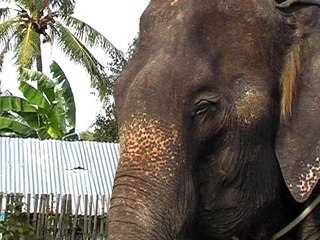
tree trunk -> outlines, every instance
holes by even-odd
[[[39,48],[38,54],[36,56],[36,70],[40,72],[43,72],[42,59],[41,43],[39,40],[38,50]]]

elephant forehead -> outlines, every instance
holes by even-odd
[[[130,116],[132,117],[122,125],[120,129],[120,137],[121,159],[126,160],[121,162],[122,168],[128,167],[141,166],[142,161],[147,165],[152,165],[160,170],[161,166],[167,165],[165,164],[172,159],[176,159],[181,145],[180,138],[180,134],[176,125],[172,124],[147,116],[147,114],[138,114]]]
[[[235,100],[237,118],[242,122],[245,124],[251,125],[252,124],[259,119],[267,114],[266,111],[268,108],[269,103],[269,99],[265,92],[260,91],[256,91],[258,90],[247,87],[246,87],[237,93],[236,102]]]

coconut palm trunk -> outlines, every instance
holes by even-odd
[[[36,70],[39,72],[43,72],[42,57],[42,53],[40,40],[39,43],[38,47],[39,51],[37,55],[36,56]]]

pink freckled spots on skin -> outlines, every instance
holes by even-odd
[[[146,114],[138,114],[136,115],[131,115],[131,118],[122,125],[120,131],[120,135],[121,157],[120,166],[122,170],[131,169],[135,168],[136,169],[147,167],[148,171],[144,171],[145,176],[156,175],[155,173],[164,171],[169,173],[172,175],[168,166],[171,165],[179,165],[174,160],[179,158],[178,152],[181,147],[180,140],[180,134],[175,124],[166,124],[156,119],[148,118]]]
[[[179,0],[172,0],[171,2],[171,6],[173,6],[177,4],[178,4]]]
[[[306,194],[310,193],[314,187],[317,183],[320,177],[320,162],[319,157],[315,159],[315,164],[313,165],[309,164],[307,165],[308,171],[306,174],[301,174],[301,176],[299,178],[300,182],[297,186],[300,192],[301,197],[303,198]]]

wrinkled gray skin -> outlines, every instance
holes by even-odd
[[[152,0],[142,17],[140,24],[140,40],[136,53],[116,83],[115,95],[120,132],[121,156],[114,183],[109,217],[109,240],[160,240],[269,239],[289,222],[317,196],[319,175],[320,139],[320,80],[319,7],[296,2],[284,9],[277,8],[277,2],[266,0]],[[319,228],[320,211],[318,207],[297,227],[282,239],[320,239]],[[281,102],[285,102],[293,96],[293,101],[283,105],[290,110],[283,110]],[[290,95],[285,90],[292,85],[296,86]],[[280,115],[286,116],[281,122]]]
[[[320,0],[286,0],[288,1],[284,1],[278,4],[277,7],[284,8],[286,8],[296,3],[300,3],[313,5],[317,5],[319,6],[320,4]]]

